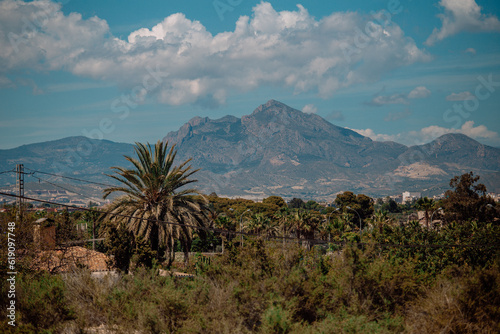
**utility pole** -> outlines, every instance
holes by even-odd
[[[16,187],[18,191],[17,207],[18,207],[17,213],[16,217],[19,223],[21,223],[22,217],[22,212],[24,193],[24,168],[23,164],[17,164],[16,167],[17,178],[16,183]]]

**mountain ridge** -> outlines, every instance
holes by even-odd
[[[473,152],[466,152],[459,166],[456,161],[457,154],[434,159],[431,154],[453,150],[451,146],[443,148],[443,142],[464,142],[464,135],[454,134],[445,135],[430,143],[410,147],[394,142],[379,142],[363,136],[352,130],[336,126],[314,114],[306,114],[273,99],[256,108],[251,114],[237,118],[229,116],[214,120],[207,118],[192,119],[179,130],[168,133],[163,139],[177,145],[182,159],[191,157],[193,164],[203,169],[203,181],[217,183],[213,189],[225,194],[235,194],[239,192],[264,195],[280,194],[328,197],[329,193],[345,190],[363,191],[386,194],[398,192],[408,188],[413,188],[412,181],[416,181],[423,188],[435,187],[436,181],[444,189],[451,177],[468,169],[478,172],[485,168],[496,173],[499,165],[499,150],[479,143],[467,136],[470,150],[481,148],[484,160],[479,169],[470,165]],[[498,189],[498,176],[489,184]],[[334,182],[338,185],[328,189]]]
[[[405,191],[421,191],[430,195],[439,193],[449,188],[449,181],[453,176],[472,171],[479,175],[490,191],[500,193],[500,149],[481,144],[465,135],[457,134],[446,134],[426,144],[408,147],[399,143],[374,141],[352,130],[337,126],[314,114],[307,114],[274,100],[270,100],[254,109],[251,113],[240,118],[229,115],[213,120],[207,117],[194,117],[177,130],[170,132],[162,139],[172,145],[176,143],[178,163],[191,158],[193,167],[202,169],[196,175],[199,189],[206,193],[215,192],[220,195],[259,198],[275,195],[323,200],[332,200],[338,192],[348,190],[373,196],[393,195]],[[19,146],[12,149],[0,150],[0,171],[12,170],[17,163],[22,163],[31,169],[81,178],[99,182],[112,181],[103,174],[111,172],[110,167],[128,165],[122,155],[134,155],[133,145],[83,137],[69,137],[63,139]],[[0,175],[0,184],[14,184],[12,175]]]

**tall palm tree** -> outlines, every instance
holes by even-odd
[[[283,239],[282,238],[283,246],[283,250],[285,246],[285,237],[287,237],[290,229],[291,225],[289,221],[290,215],[290,210],[286,206],[282,208],[275,212],[274,217],[274,218],[278,220],[278,224],[281,228],[281,232]]]
[[[139,143],[134,147],[137,159],[125,155],[126,160],[133,164],[133,168],[112,167],[117,175],[107,175],[123,184],[121,186],[111,187],[104,190],[104,199],[113,193],[125,193],[120,197],[116,198],[112,203],[107,216],[119,224],[123,224],[138,237],[143,237],[150,241],[152,249],[157,252],[157,258],[161,259],[160,249],[165,248],[165,257],[169,266],[173,261],[175,240],[179,240],[183,247],[186,263],[188,259],[188,253],[191,247],[193,228],[204,227],[206,223],[205,207],[208,201],[195,189],[186,189],[185,186],[197,181],[189,178],[198,170],[192,170],[189,159],[177,166],[172,165],[177,154],[174,144],[167,153],[168,143],[158,141],[154,147],[154,151],[149,143],[146,145]]]
[[[223,230],[223,232],[220,232],[222,249],[222,253],[224,253],[224,240],[229,239],[227,240],[231,240],[231,232],[227,232],[230,231],[235,231],[236,229],[236,225],[233,220],[232,220],[223,213],[222,215],[218,214],[217,215],[214,219],[213,221],[213,225],[217,228]]]
[[[430,215],[429,214],[433,209],[436,203],[435,203],[433,199],[429,199],[428,197],[422,197],[417,200],[416,204],[417,208],[421,209],[425,211],[425,217],[426,227],[429,228]]]
[[[320,219],[314,215],[309,212],[305,211],[300,211],[300,210],[295,213],[294,219],[294,223],[296,230],[297,238],[301,240],[301,236],[306,240],[302,243],[307,249],[311,249],[311,239],[314,239],[315,233],[320,223]]]
[[[379,231],[382,232],[383,225],[388,223],[390,220],[388,216],[388,212],[383,210],[377,210],[373,215],[371,220],[374,227],[378,227]]]

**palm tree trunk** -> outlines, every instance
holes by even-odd
[[[170,267],[174,261],[175,259],[175,241],[172,235],[170,235],[167,242],[166,251],[165,250],[166,256],[167,266]]]
[[[184,256],[184,264],[187,269],[189,262],[189,256],[190,244],[187,239],[183,242]]]
[[[158,233],[159,235],[159,230],[157,222],[150,221],[150,224],[152,224],[151,229],[150,239],[151,245],[151,249],[156,252],[156,256],[157,260],[160,260],[161,256],[160,257],[159,246],[159,238]]]

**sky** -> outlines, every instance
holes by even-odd
[[[155,142],[196,116],[218,118],[228,115],[242,117],[272,98],[302,111],[319,115],[336,125],[352,129],[375,140],[392,140],[409,146],[426,143],[446,133],[463,133],[485,144],[500,148],[500,2],[496,0],[453,0],[319,1],[187,0],[183,1],[155,0],[104,1],[90,0],[30,1],[0,1],[0,150],[22,145],[80,135],[119,142]]]

